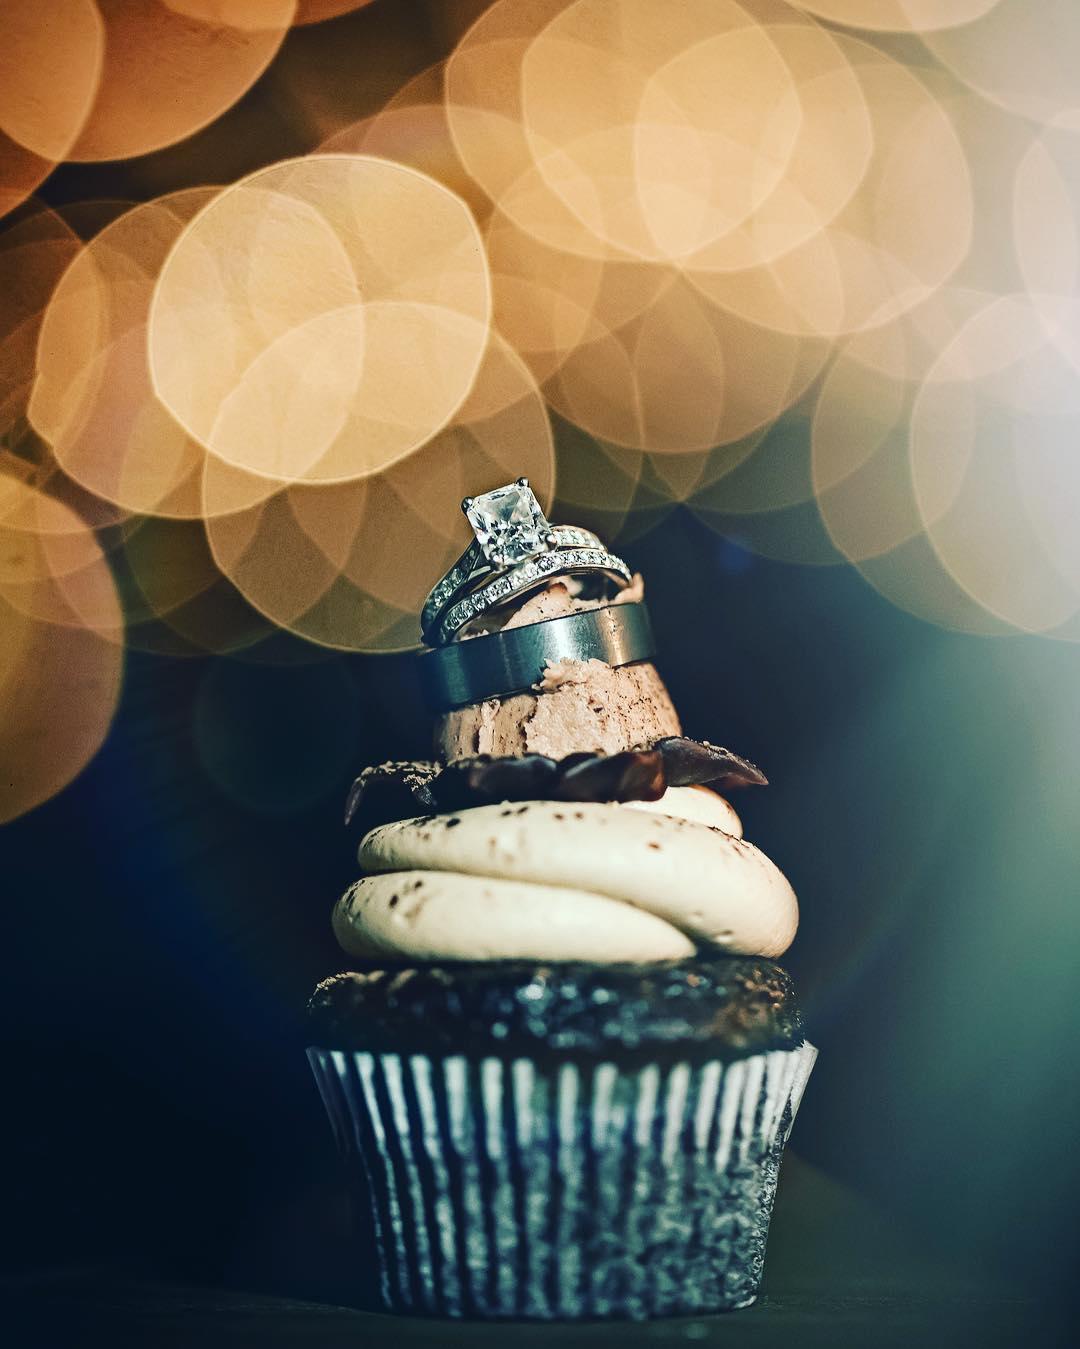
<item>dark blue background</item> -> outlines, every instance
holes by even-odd
[[[802,928],[789,956],[821,1054],[793,1138],[797,1154],[868,1197],[928,1252],[1000,1279],[1059,1286],[1074,1264],[1077,869],[1077,649],[1039,639],[979,639],[940,631],[891,607],[848,568],[799,568],[757,559],[678,510],[625,550],[646,575],[664,672],[689,732],[729,745],[764,765],[774,785],[739,800],[749,834],[787,870],[802,901]],[[125,1256],[183,1276],[269,1282],[290,1265],[290,1214],[331,1167],[329,1139],[302,1055],[302,1006],[315,981],[345,964],[329,936],[329,906],[354,873],[354,845],[339,812],[350,779],[366,761],[426,750],[427,721],[414,696],[408,659],[320,653],[283,637],[252,657],[173,660],[131,653],[119,715],[103,751],[66,792],[0,833],[4,902],[9,1224],[13,1258],[24,1265]]]

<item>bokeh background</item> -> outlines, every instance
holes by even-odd
[[[339,966],[326,917],[355,864],[338,806],[362,764],[428,748],[409,657],[421,597],[468,539],[458,500],[526,473],[556,520],[592,526],[645,574],[666,675],[688,730],[760,761],[775,785],[742,805],[749,832],[793,877],[804,918],[790,958],[822,1053],[794,1135],[806,1206],[856,1194],[932,1263],[1056,1299],[1075,1267],[1077,954],[1080,924],[1080,5],[1064,0],[224,0],[4,0],[0,22],[0,802],[6,979],[13,1257],[25,1264],[130,1257],[191,1278],[299,1282],[289,1247],[310,1222],[326,1138],[298,1047],[300,1010],[312,983]]]

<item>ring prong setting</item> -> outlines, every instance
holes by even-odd
[[[525,477],[520,479],[487,493],[468,497],[463,506],[484,561],[491,566],[501,569],[514,566],[547,550],[546,538],[553,530]]]
[[[461,506],[462,513],[467,513],[473,504],[473,497],[467,496],[462,499]]]

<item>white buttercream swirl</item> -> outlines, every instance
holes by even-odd
[[[542,801],[481,806],[446,815],[397,822],[372,830],[361,843],[360,860],[367,874],[342,897],[334,911],[334,930],[345,949],[358,956],[418,960],[523,958],[612,962],[681,958],[704,946],[742,955],[778,956],[789,946],[798,924],[797,902],[788,880],[764,854],[743,839],[737,815],[723,799],[695,788],[669,789],[659,804],[573,803]]]

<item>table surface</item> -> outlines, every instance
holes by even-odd
[[[311,1346],[323,1349],[457,1346],[496,1349],[513,1336],[515,1349],[565,1349],[569,1347],[693,1345],[801,1349],[847,1346],[869,1349],[916,1346],[943,1347],[1047,1346],[1068,1343],[1062,1330],[1048,1325],[1034,1301],[972,1291],[946,1293],[884,1285],[768,1292],[754,1307],[728,1315],[649,1322],[567,1325],[458,1323],[388,1317],[325,1304],[227,1290],[191,1288],[123,1279],[103,1270],[81,1270],[7,1281],[3,1291],[5,1342],[19,1349],[67,1344],[117,1346],[143,1344],[158,1349],[213,1349],[217,1346]]]
[[[929,1256],[862,1200],[789,1154],[777,1203],[762,1296],[754,1307],[725,1315],[638,1323],[544,1324],[468,1323],[390,1317],[347,1307],[348,1291],[331,1283],[318,1290],[318,1298],[296,1296],[297,1287],[311,1288],[310,1269],[324,1267],[317,1230],[304,1229],[304,1257],[292,1271],[270,1273],[260,1254],[251,1269],[249,1287],[269,1281],[277,1291],[190,1287],[104,1265],[37,1271],[7,1278],[0,1289],[0,1326],[6,1345],[27,1346],[147,1345],[150,1349],[214,1349],[218,1346],[309,1346],[313,1349],[460,1346],[494,1349],[513,1337],[515,1349],[556,1349],[681,1345],[799,1349],[850,1346],[866,1349],[1022,1346],[1032,1349],[1069,1343],[1062,1323],[1044,1301],[950,1267]],[[296,1207],[288,1215],[296,1237]]]

